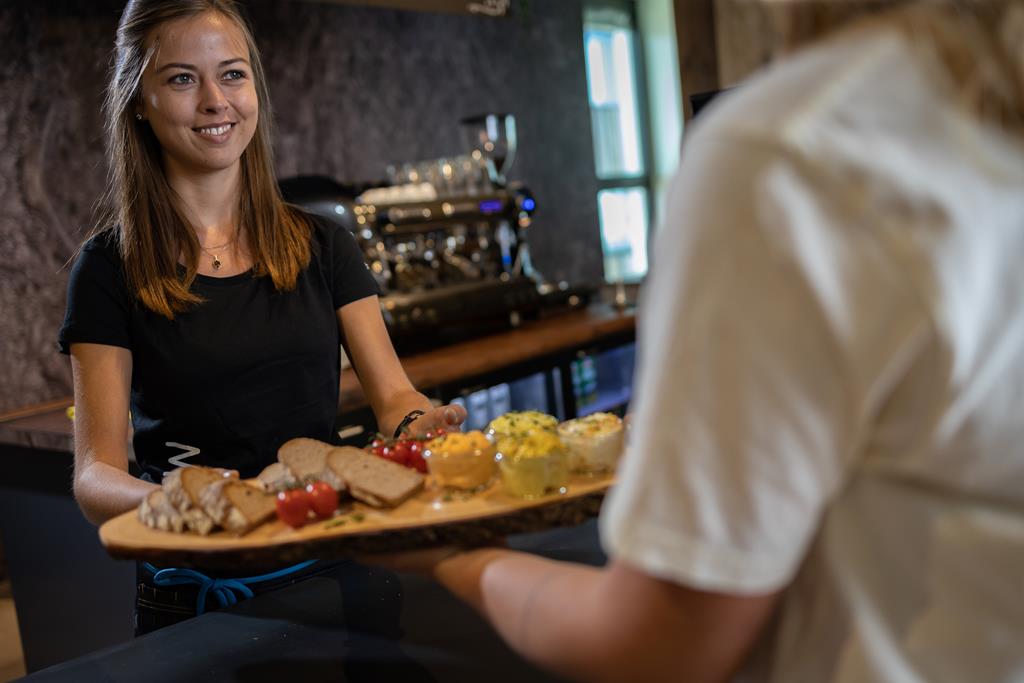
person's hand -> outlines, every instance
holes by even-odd
[[[416,436],[422,436],[429,432],[435,432],[442,428],[445,432],[460,431],[461,425],[467,417],[467,409],[455,404],[449,404],[444,406],[430,409],[411,423],[408,427],[409,434]]]
[[[435,548],[358,556],[355,559],[362,564],[380,567],[398,573],[406,573],[422,576],[428,578],[433,578],[436,567],[442,562],[464,551],[460,546],[443,546]]]
[[[414,550],[362,555],[354,558],[362,564],[377,566],[398,573],[408,573],[434,579],[438,565],[454,558],[467,558],[466,553],[471,553],[482,550],[499,550],[507,548],[507,540],[503,537],[496,537],[485,546],[466,547],[450,545]]]

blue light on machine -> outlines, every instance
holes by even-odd
[[[536,204],[534,198],[525,198],[522,202],[522,206],[523,210],[530,211],[534,211]]]
[[[503,200],[495,199],[493,200],[484,200],[479,203],[479,209],[482,213],[487,214],[500,212],[503,206]]]

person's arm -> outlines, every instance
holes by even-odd
[[[773,613],[780,592],[743,596],[699,591],[656,578],[616,561],[602,569],[551,560],[504,549],[481,549],[444,558],[433,569],[437,580],[487,618],[507,643],[522,656],[559,674],[582,681],[686,681],[690,683],[726,681],[740,668]]]
[[[394,350],[381,314],[378,296],[370,296],[346,304],[337,310],[339,325],[347,346],[353,366],[383,434],[390,436],[407,414],[414,410],[422,410],[425,414],[414,421],[410,427],[411,433],[422,434],[439,428],[456,429],[466,417],[465,409],[452,405],[433,408],[428,399],[414,388],[405,373]]]
[[[73,485],[74,495],[85,517],[97,525],[136,506],[157,485],[134,478],[128,473],[129,399],[132,358],[129,349],[99,344],[77,343],[71,346],[71,361],[74,380],[75,406],[75,455]]]

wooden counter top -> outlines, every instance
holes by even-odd
[[[585,310],[571,312],[525,323],[519,328],[502,333],[470,340],[402,358],[402,364],[412,384],[423,391],[439,386],[465,381],[498,369],[597,343],[610,337],[623,337],[633,334],[635,321],[633,311],[620,312],[607,305],[595,305]],[[366,400],[354,372],[349,368],[341,374],[341,413],[367,405]]]
[[[599,304],[582,311],[571,312],[526,322],[518,329],[466,341],[402,358],[402,364],[414,386],[423,391],[464,381],[471,382],[475,378],[502,368],[541,359],[611,339],[627,339],[633,335],[635,320],[632,310],[621,312],[607,305]],[[73,398],[66,397],[0,414],[0,441],[40,447],[71,449],[72,425],[65,412],[73,402]],[[350,368],[342,371],[339,413],[366,407],[366,400],[355,374]]]

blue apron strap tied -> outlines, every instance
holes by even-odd
[[[143,563],[144,568],[153,574],[153,581],[156,586],[167,587],[182,585],[195,585],[199,587],[196,609],[197,616],[204,613],[207,595],[212,593],[221,608],[236,604],[238,600],[252,598],[254,594],[248,585],[281,578],[300,571],[318,561],[308,560],[277,571],[257,576],[238,578],[214,579],[196,570],[181,568],[171,568],[159,569],[149,563]]]

